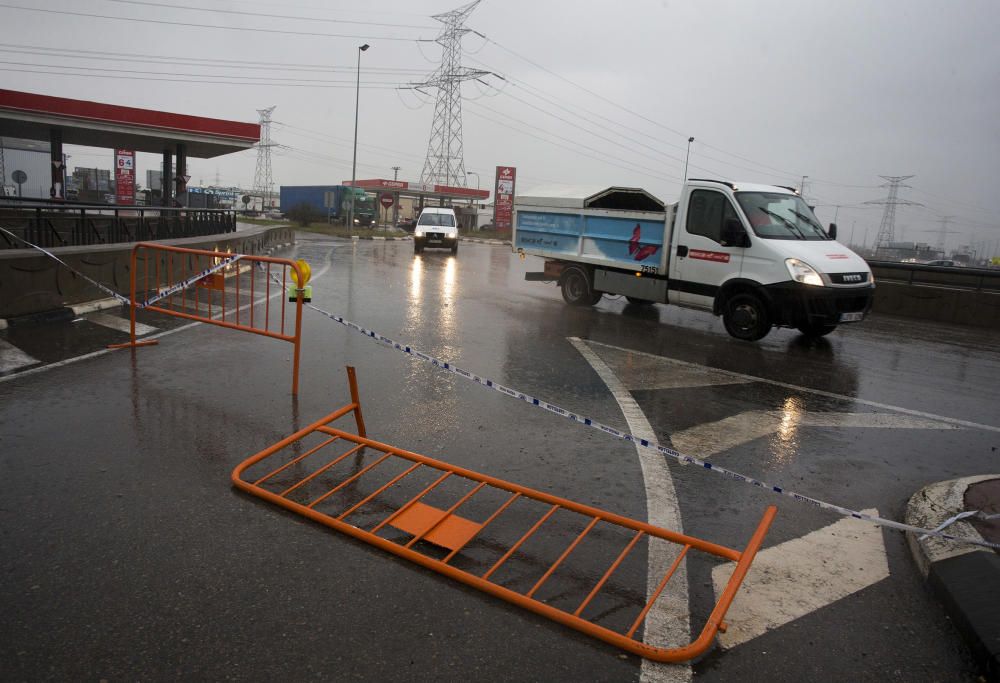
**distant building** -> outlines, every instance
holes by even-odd
[[[22,171],[27,179],[21,183],[20,190],[23,197],[42,198],[49,198],[51,185],[51,164],[49,142],[44,142],[5,137],[0,139],[0,145],[3,149],[4,166],[2,182],[3,190],[1,194],[18,195],[18,185],[13,178],[15,171]]]
[[[77,199],[82,202],[97,203],[108,203],[108,195],[113,195],[115,191],[111,170],[107,169],[75,167],[72,176],[72,184],[77,192]]]

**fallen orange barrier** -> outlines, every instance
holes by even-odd
[[[725,630],[724,618],[777,512],[774,506],[768,507],[744,551],[735,550],[462,468],[367,438],[354,369],[347,368],[352,402],[240,463],[232,473],[232,482],[239,489],[444,575],[645,658],[663,662],[689,661],[710,649],[718,630]],[[734,572],[696,640],[671,649],[651,646],[638,639],[645,618],[691,550],[735,562]],[[594,609],[643,537],[678,544],[679,550],[648,600],[631,605],[627,620],[617,629],[598,621],[607,621],[609,608]],[[593,536],[619,538],[602,576],[591,582],[571,601],[562,589],[547,602],[536,596],[560,570],[566,571],[573,586],[581,586],[580,574],[566,568],[575,551]],[[582,516],[577,525],[584,527],[569,542],[562,536],[544,547],[563,550],[545,569],[525,548],[560,513]],[[494,538],[485,539],[486,530],[498,531],[507,516],[529,529],[511,536],[503,546]],[[505,582],[497,574],[520,553],[526,555],[530,578],[523,572]],[[646,571],[642,569],[640,587],[632,592],[618,586],[612,597],[645,596]],[[329,424],[353,414],[357,433],[335,428]],[[486,562],[471,555],[476,542],[498,558]],[[519,503],[538,504],[532,516],[512,512]],[[620,620],[625,608],[610,610]],[[509,584],[528,581],[520,591]],[[392,498],[409,484],[410,492]],[[474,509],[476,500],[493,498]],[[471,571],[474,564],[484,571]]]
[[[137,308],[286,341],[293,344],[292,395],[297,395],[300,360],[303,290],[295,287],[294,320],[286,321],[287,305],[285,291],[292,286],[309,281],[302,265],[288,259],[251,255],[240,255],[208,250],[184,248],[154,243],[139,242],[133,248],[131,258],[130,299],[131,340],[127,343],[110,345],[109,348],[125,348],[158,344],[156,340],[137,341],[135,329]],[[239,259],[221,269],[198,278],[188,286],[181,285],[231,258]],[[271,305],[272,294],[280,294],[279,305]],[[148,303],[140,302],[137,297],[140,293]]]

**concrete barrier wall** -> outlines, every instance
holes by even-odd
[[[54,310],[70,305],[109,297],[104,293],[50,258],[32,249],[0,250],[0,318],[8,318]],[[128,297],[130,290],[129,272],[133,243],[120,243],[108,245],[53,248],[50,251],[78,271]],[[266,227],[262,226],[223,235],[166,240],[159,243],[189,248],[229,250],[235,253],[261,254],[274,245],[294,243],[294,229],[290,227]]]
[[[1000,329],[1000,292],[978,291],[881,281],[877,280],[873,312],[902,316],[925,320],[995,329]]]

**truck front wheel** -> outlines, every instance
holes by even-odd
[[[578,268],[571,268],[564,271],[561,281],[561,292],[566,303],[575,306],[586,306],[596,304],[602,297],[602,293],[593,291],[588,277],[585,272]]]
[[[767,335],[772,326],[769,312],[764,302],[756,294],[744,292],[735,295],[728,299],[723,308],[723,322],[728,333],[735,338],[747,341],[756,341]]]

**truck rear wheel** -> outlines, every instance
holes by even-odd
[[[835,324],[829,324],[807,323],[808,324],[801,325],[797,328],[804,336],[816,338],[827,335],[836,329],[837,325]]]
[[[764,302],[755,294],[748,292],[743,292],[733,296],[726,301],[723,308],[723,322],[728,333],[735,338],[747,341],[756,341],[767,335],[772,326],[769,312]]]
[[[595,304],[602,298],[602,293],[593,291],[589,279],[584,271],[578,268],[569,268],[564,271],[561,281],[561,292],[566,303],[575,306],[586,306]]]

